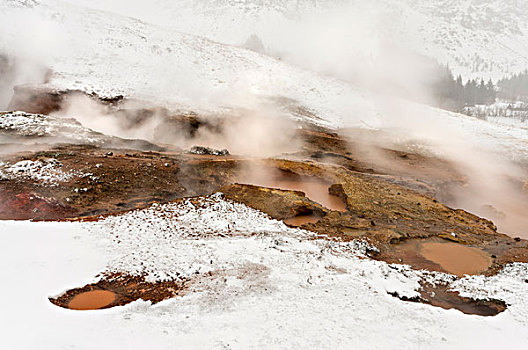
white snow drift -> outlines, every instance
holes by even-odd
[[[469,316],[454,310],[445,310],[421,304],[403,302],[386,294],[395,291],[403,295],[414,295],[420,278],[450,281],[454,276],[413,271],[404,266],[393,265],[361,258],[367,245],[359,242],[345,243],[317,239],[309,232],[289,228],[257,211],[222,199],[220,195],[214,195],[194,205],[187,201],[177,204],[159,205],[106,219],[97,223],[54,223],[0,222],[0,240],[0,263],[4,266],[3,281],[5,286],[0,304],[4,314],[1,341],[5,348],[62,348],[127,347],[235,349],[282,348],[396,349],[451,348],[475,347],[489,349],[506,345],[521,346],[528,341],[527,327],[528,297],[528,270],[526,264],[514,264],[495,277],[467,277],[455,283],[456,288],[471,296],[503,298],[509,305],[508,310],[494,317]],[[177,276],[197,276],[186,296],[168,300],[153,306],[142,301],[106,310],[80,311],[62,309],[50,303],[46,297],[92,282],[97,273],[108,270],[147,273],[152,279],[160,280]]]

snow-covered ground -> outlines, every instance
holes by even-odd
[[[49,159],[47,160],[39,160],[35,161],[27,160],[20,161],[13,164],[0,162],[0,180],[15,180],[20,178],[37,182],[47,185],[55,186],[62,182],[66,182],[71,180],[76,177],[86,176],[90,176],[94,174],[85,174],[79,171],[69,170],[65,172],[62,168],[62,163],[55,159]]]
[[[8,139],[14,138],[18,141],[22,140],[26,137],[30,140],[35,138],[46,139],[52,139],[56,142],[63,141],[86,144],[92,144],[101,143],[109,138],[99,133],[82,126],[80,123],[73,119],[61,118],[50,116],[23,112],[21,111],[15,111],[13,112],[4,112],[0,113],[0,137],[4,137]]]
[[[187,202],[165,205],[108,218],[98,223],[70,223],[0,222],[0,262],[3,267],[2,318],[0,343],[4,349],[115,348],[145,348],[259,349],[264,348],[377,349],[472,348],[491,349],[507,346],[522,347],[528,340],[528,282],[528,265],[517,264],[493,278],[474,277],[461,280],[456,287],[470,295],[500,298],[511,304],[506,311],[494,317],[473,316],[416,303],[403,302],[386,293],[396,291],[404,295],[414,295],[419,277],[451,279],[448,275],[431,275],[412,271],[403,266],[396,266],[361,258],[365,245],[359,242],[347,244],[319,239],[313,240],[309,232],[289,228],[252,209],[226,201],[217,195],[202,200],[202,205],[194,206]],[[215,271],[212,277],[199,277],[185,296],[152,305],[139,300],[123,307],[92,311],[78,311],[62,309],[50,303],[46,298],[90,282],[97,273],[110,270],[137,273],[141,265],[152,279],[162,279],[177,272],[186,277],[198,272]]]

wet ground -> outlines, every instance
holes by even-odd
[[[491,254],[479,248],[473,247],[443,239],[433,238],[427,239],[416,239],[405,241],[399,244],[394,245],[395,256],[403,262],[417,268],[424,268],[432,270],[450,273],[459,276],[484,273],[491,267],[493,260]]]
[[[444,285],[439,285],[433,286],[424,282],[419,292],[420,292],[420,297],[410,299],[399,296],[395,293],[391,295],[404,301],[418,302],[427,304],[445,309],[455,309],[467,314],[486,316],[494,316],[506,310],[508,306],[502,301],[493,299],[489,300],[474,299],[462,297],[456,292],[450,291],[448,286]]]
[[[242,180],[238,181],[241,183],[245,183],[257,186],[271,188],[303,192],[307,198],[331,210],[344,212],[347,208],[345,203],[342,198],[330,194],[329,191],[331,184],[320,179],[314,177],[300,176],[296,177],[290,176],[275,177],[271,175],[269,177],[246,181]]]
[[[318,216],[313,214],[312,214],[308,215],[300,215],[290,218],[283,220],[287,225],[291,226],[298,227],[309,224],[315,224],[322,218]]]

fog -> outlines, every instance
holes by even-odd
[[[66,49],[67,36],[60,24],[52,18],[48,18],[35,14],[14,10],[7,14],[0,11],[0,110],[6,110],[13,95],[13,88],[17,85],[46,83],[51,76],[50,64],[54,62],[53,55]],[[16,8],[17,3],[11,5]]]

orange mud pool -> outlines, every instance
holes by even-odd
[[[294,226],[301,226],[306,224],[317,223],[321,218],[321,217],[313,215],[300,215],[290,218],[284,220],[284,221],[287,225]]]
[[[91,290],[93,291],[84,292],[77,295],[68,303],[68,308],[75,310],[94,310],[103,308],[111,304],[115,300],[116,294],[110,291],[104,290]]]
[[[476,248],[469,247],[454,243],[430,242],[426,242],[419,245],[419,254],[424,258],[441,266],[447,272],[460,276],[467,274],[477,274],[486,271],[489,267],[491,263],[490,257],[484,252]]]

